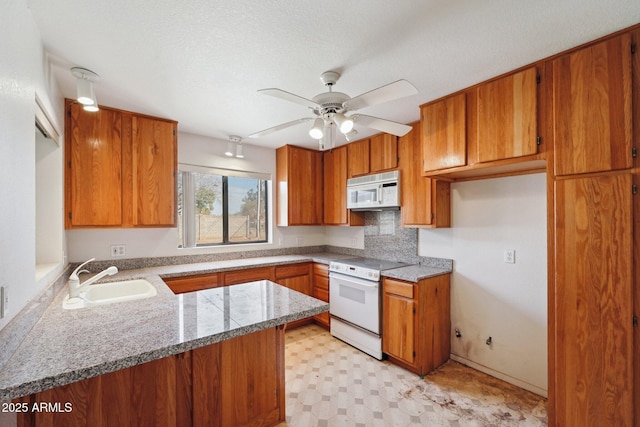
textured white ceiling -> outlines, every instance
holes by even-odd
[[[94,88],[100,104],[178,120],[180,131],[227,140],[230,134],[242,136],[245,143],[276,148],[287,143],[318,147],[307,133],[309,124],[302,124],[255,140],[246,138],[249,134],[311,114],[304,107],[258,93],[258,89],[275,87],[309,98],[326,90],[318,78],[323,71],[335,70],[343,74],[334,89],[352,97],[404,77],[418,87],[419,94],[358,112],[406,123],[418,120],[420,104],[585,42],[640,22],[639,0],[483,0],[261,0],[27,0],[53,64],[54,75],[64,96],[75,97],[75,81],[69,69],[73,66],[87,67],[102,76]],[[359,135],[366,136],[377,132],[360,128]]]

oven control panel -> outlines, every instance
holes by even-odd
[[[339,262],[331,262],[329,266],[329,270],[335,272],[351,276],[373,281],[379,281],[380,277],[380,271],[373,269],[365,267],[354,266]]]

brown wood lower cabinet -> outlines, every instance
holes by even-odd
[[[273,426],[285,420],[284,369],[284,332],[282,326],[256,332],[153,361],[16,399],[15,403],[27,403],[31,409],[38,402],[51,404],[60,403],[60,412],[34,411],[18,414],[18,427],[73,426],[110,426],[127,427],[150,426],[176,427],[197,426]]]
[[[174,294],[186,293],[221,286],[218,273],[207,273],[205,274],[200,274],[168,278],[164,278],[163,280]]]
[[[387,354],[389,360],[419,375],[424,375],[449,359],[450,348],[450,273],[420,280],[416,283],[383,277],[383,353]]]
[[[313,285],[313,292],[312,296],[325,302],[329,302],[329,278],[328,265],[320,263],[313,263],[313,273],[312,277]],[[329,312],[325,312],[313,317],[315,322],[328,329],[330,328],[330,317]]]
[[[274,275],[275,277],[274,281],[279,284],[288,288],[311,296],[311,263],[298,263],[300,264],[280,265],[276,266]],[[286,324],[286,328],[289,329],[304,325],[311,322],[311,318],[307,318],[292,322]]]

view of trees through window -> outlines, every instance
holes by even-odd
[[[267,181],[262,179],[241,177],[225,176],[204,173],[180,171],[178,182],[179,247],[267,241]],[[191,199],[193,206],[185,209],[185,203]],[[184,238],[191,232],[193,239]],[[194,212],[192,216],[184,212]],[[184,242],[196,242],[190,245]]]

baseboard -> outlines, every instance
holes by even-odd
[[[459,356],[452,354],[451,353],[450,358],[455,361],[492,376],[521,388],[527,390],[544,397],[548,397],[548,391],[539,387],[513,377],[498,371],[492,369]]]

